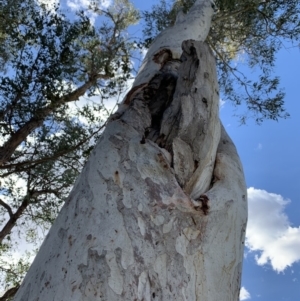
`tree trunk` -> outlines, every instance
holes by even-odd
[[[221,124],[219,118],[219,98],[215,62],[212,52],[206,44],[189,40],[182,44],[183,53],[180,59],[173,52],[176,47],[157,44],[159,36],[150,49],[143,68],[119,111],[112,117],[77,181],[69,197],[46,238],[16,297],[16,301],[60,300],[85,301],[103,300],[107,301],[136,300],[229,301],[238,300],[239,296],[244,237],[247,217],[246,188],[241,164],[234,146]],[[207,18],[210,1],[197,1],[192,10],[201,9],[202,17],[209,22],[211,15]],[[187,25],[180,19],[173,28]]]

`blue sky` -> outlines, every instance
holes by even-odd
[[[248,190],[249,204],[249,220],[247,232],[242,284],[243,288],[240,300],[278,301],[283,300],[295,301],[300,299],[300,178],[299,174],[300,162],[300,106],[298,89],[300,85],[300,56],[299,47],[291,48],[291,45],[286,45],[287,49],[283,49],[277,56],[277,61],[275,71],[281,78],[281,84],[286,93],[286,107],[291,117],[285,120],[273,121],[266,121],[259,126],[249,119],[247,125],[240,126],[238,119],[234,116],[234,108],[229,103],[225,103],[220,112],[222,120],[228,132],[235,143],[241,158],[244,168]],[[133,0],[134,5],[139,9],[148,9],[159,0]],[[88,4],[89,0],[60,0],[61,4],[81,8]],[[135,34],[141,33],[141,26],[136,26],[134,30]],[[248,76],[254,76],[250,72]]]
[[[240,126],[237,119],[232,116],[232,106],[226,103],[221,112],[221,117],[228,132],[235,143],[243,163],[247,185],[254,188],[248,191],[249,197],[249,221],[247,233],[247,244],[252,249],[246,248],[243,275],[243,285],[250,294],[252,300],[270,301],[277,300],[300,300],[300,265],[299,261],[300,255],[300,178],[299,174],[300,162],[300,120],[299,116],[300,110],[299,95],[298,91],[300,74],[300,55],[299,48],[282,49],[277,56],[275,72],[280,76],[282,85],[286,93],[286,107],[291,116],[288,120],[268,121],[259,126],[250,121],[246,126]],[[266,258],[259,259],[263,251]]]

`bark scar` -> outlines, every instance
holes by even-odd
[[[141,84],[132,88],[127,94],[123,102],[123,104],[129,105],[131,101],[135,94],[136,94],[143,88],[149,84],[145,83],[143,84]]]
[[[201,194],[199,198],[194,201],[202,203],[201,204],[201,206],[194,206],[195,210],[200,211],[200,210],[205,214],[203,215],[208,215],[209,210],[210,206],[208,205],[209,199],[204,193],[202,196]]]
[[[162,68],[166,63],[167,62],[173,59],[172,53],[170,49],[163,49],[159,51],[153,56],[153,61],[156,63],[161,65]]]
[[[166,169],[169,168],[169,163],[168,165],[167,161],[162,153],[158,153],[158,161],[163,167],[164,168]]]

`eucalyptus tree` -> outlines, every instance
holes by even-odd
[[[32,300],[39,298],[46,301],[55,298],[69,300],[238,300],[244,234],[246,222],[246,192],[242,169],[236,150],[219,121],[218,113],[219,91],[212,52],[216,54],[221,88],[227,97],[238,104],[244,99],[248,108],[255,113],[258,122],[265,118],[275,119],[284,116],[282,91],[278,90],[278,80],[270,78],[275,53],[280,47],[281,38],[297,39],[299,31],[298,5],[297,1],[229,1],[218,1],[215,13],[209,0],[197,0],[191,8],[192,1],[177,1],[169,7],[165,3],[165,14],[148,14],[153,26],[158,16],[157,30],[165,29],[152,43],[136,80],[116,114],[112,116],[45,241],[18,293],[16,300]],[[244,55],[252,66],[257,64],[262,67],[262,75],[257,83],[246,80],[231,63],[239,55]],[[243,86],[245,93],[237,96],[232,78]],[[151,42],[156,34],[152,27],[148,35]],[[205,44],[193,40],[207,41],[213,51]]]
[[[185,16],[178,16],[173,26],[166,29],[155,38],[148,51],[131,89],[118,110],[109,120],[104,131],[90,156],[71,193],[45,239],[14,300],[143,300],[225,300],[238,300],[239,296],[244,239],[247,217],[246,187],[242,167],[235,148],[219,120],[219,90],[213,53],[204,42],[209,32],[214,11],[210,0],[197,0]]]
[[[131,75],[131,65],[130,58],[135,47],[133,41],[128,40],[127,27],[137,21],[138,13],[127,0],[116,0],[108,9],[101,6],[101,2],[94,1],[90,9],[100,17],[96,25],[92,25],[85,13],[78,11],[75,17],[64,15],[59,8],[40,5],[34,0],[5,0],[0,3],[0,175],[0,244],[0,271],[1,291],[7,288],[1,300],[7,300],[15,293],[28,265],[27,255],[18,260],[12,257],[19,248],[19,243],[26,240],[35,244],[34,248],[39,246],[41,236],[52,223],[102,129],[109,113],[103,104],[105,100],[112,97],[117,98],[126,86],[126,82]],[[84,105],[76,103],[79,97],[96,96]]]

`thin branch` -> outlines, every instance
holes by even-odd
[[[0,170],[3,169],[10,169],[15,168],[14,170],[7,173],[1,175],[2,179],[3,178],[15,172],[17,167],[19,172],[23,170],[18,167],[26,166],[25,169],[33,168],[37,165],[43,163],[47,161],[55,160],[75,150],[79,147],[84,144],[96,134],[100,131],[106,126],[106,121],[102,126],[90,135],[85,139],[81,141],[77,144],[71,148],[58,152],[51,156],[40,158],[42,159],[32,160],[27,161],[6,165],[0,166]]]
[[[0,205],[1,205],[8,211],[10,218],[14,215],[13,214],[11,207],[6,203],[2,200],[0,198]]]
[[[97,74],[88,81],[74,91],[57,99],[48,106],[37,111],[36,115],[34,116],[12,135],[9,140],[4,143],[3,147],[0,147],[0,166],[4,164],[9,160],[16,149],[26,138],[26,137],[43,123],[45,118],[60,106],[69,102],[73,101],[78,100],[80,96],[83,96],[88,89],[92,87],[99,78],[104,78],[108,75]]]
[[[15,213],[10,216],[10,218],[0,232],[0,244],[1,244],[3,240],[11,231],[16,224],[18,219],[22,216],[24,212],[31,203],[33,203],[30,199],[30,198],[34,198],[35,199],[41,195],[44,194],[50,193],[54,194],[58,197],[58,194],[56,190],[48,189],[46,189],[38,191],[30,190],[28,186],[27,188],[28,190],[28,194],[24,197],[23,201]]]
[[[20,206],[17,210],[10,218],[0,232],[0,243],[2,243],[3,239],[10,233],[12,229],[15,225],[18,219],[23,213],[26,209],[29,204],[29,200],[27,196],[26,196]]]
[[[237,80],[237,81],[241,83],[241,85],[245,87],[245,90],[250,99],[251,99],[251,95],[249,93],[247,88],[247,84],[238,76],[236,74],[234,71],[235,71],[226,61],[223,57],[222,55],[211,42],[207,38],[207,42],[212,49],[214,50],[217,55],[230,70],[230,71]],[[243,77],[244,75],[240,72]]]
[[[58,190],[48,189],[43,189],[45,190],[36,191],[34,190],[30,191],[30,195],[32,198],[36,198],[40,196],[41,195],[49,193],[53,194],[57,197],[59,197],[59,195],[57,191]]]
[[[228,19],[228,18],[239,14],[242,13],[249,11],[250,10],[254,8],[252,6],[248,6],[248,7],[236,10],[236,11],[229,12],[226,14],[222,15],[218,17],[213,18],[213,22],[218,22]]]
[[[8,274],[10,274],[17,278],[19,276],[15,271],[10,268],[6,268],[2,266],[0,266],[0,270],[3,272],[4,272]]]

